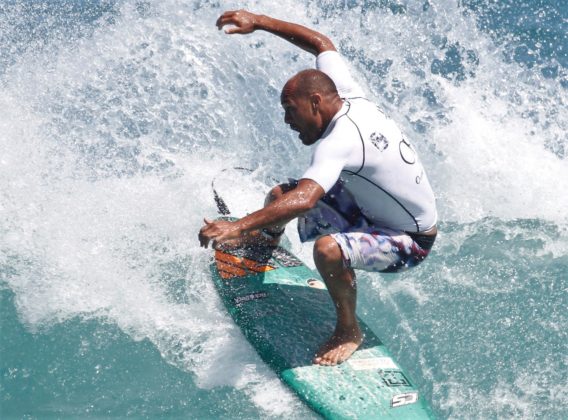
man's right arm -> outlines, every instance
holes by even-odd
[[[218,29],[222,29],[226,25],[234,25],[234,27],[224,30],[228,34],[247,34],[257,30],[263,30],[272,33],[317,56],[325,51],[336,51],[335,46],[329,38],[318,32],[301,25],[279,20],[265,15],[259,15],[243,10],[237,11],[227,11],[220,16],[216,23]]]

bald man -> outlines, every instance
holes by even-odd
[[[265,207],[235,222],[206,220],[199,234],[200,243],[205,248],[211,242],[214,247],[224,245],[276,245],[287,222],[298,217],[298,230],[302,241],[314,240],[314,260],[336,307],[337,318],[335,330],[314,356],[313,362],[322,365],[336,365],[348,359],[364,340],[356,316],[356,269],[377,272],[399,272],[417,265],[426,258],[435,240],[437,215],[434,194],[415,150],[396,125],[366,98],[362,89],[352,78],[346,65],[329,38],[303,26],[240,10],[226,12],[216,21],[219,29],[231,25],[225,32],[229,34],[247,34],[259,29],[270,32],[315,55],[317,69],[304,70],[292,77],[283,87],[280,100],[285,113],[284,121],[296,132],[304,145],[313,147],[311,164],[299,180],[274,187],[267,198]]]

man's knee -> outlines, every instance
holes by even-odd
[[[341,249],[336,241],[331,236],[327,235],[321,237],[317,239],[314,245],[314,259],[318,267],[320,264],[329,265],[342,264],[342,253]]]

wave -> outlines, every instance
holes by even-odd
[[[209,253],[199,248],[196,236],[203,218],[216,215],[209,184],[223,167],[250,166],[261,179],[299,177],[310,155],[284,124],[279,102],[280,88],[294,72],[313,65],[312,57],[267,34],[228,37],[214,27],[221,5],[216,1],[164,2],[139,1],[74,3],[61,1],[62,7],[15,2],[0,7],[0,38],[12,51],[0,63],[2,88],[0,124],[0,250],[1,282],[12,290],[19,319],[29,331],[45,331],[74,319],[110,321],[135,340],[149,339],[167,362],[195,376],[197,385],[207,389],[224,385],[246,390],[250,399],[269,415],[291,414],[299,404],[262,365],[224,313],[208,278]],[[538,277],[535,289],[563,281],[556,267],[565,264],[568,217],[566,146],[566,67],[559,47],[528,64],[519,50],[525,39],[495,25],[495,14],[504,20],[505,11],[482,2],[334,2],[282,0],[277,5],[261,0],[244,5],[310,26],[330,35],[371,97],[403,128],[419,151],[437,196],[443,229],[429,269],[395,279],[364,275],[370,297],[362,298],[362,309],[410,369],[442,416],[475,416],[488,398],[487,416],[533,416],[536,404],[545,404],[553,414],[556,398],[542,396],[548,382],[532,394],[529,386],[531,372],[514,352],[517,372],[495,373],[494,386],[466,392],[474,383],[460,376],[469,354],[466,339],[456,347],[455,363],[438,355],[453,348],[442,339],[456,333],[456,325],[442,320],[461,309],[445,291],[446,287],[461,296],[461,306],[488,296],[504,309],[503,314],[488,307],[475,318],[463,318],[464,331],[477,337],[496,322],[506,322],[506,311],[515,311],[522,328],[496,347],[522,345],[524,337],[539,335],[518,305],[527,290],[514,286]],[[239,191],[237,203],[242,214],[262,205],[261,186],[249,193]],[[556,340],[567,318],[552,307],[553,321],[543,314],[537,317]],[[471,362],[470,369],[496,370],[502,359],[480,356]],[[309,260],[310,247],[300,244],[289,226],[292,249]],[[530,353],[551,375],[558,364]],[[269,393],[284,395],[277,409],[270,409]],[[248,174],[237,174],[232,181],[243,186],[252,182]],[[511,249],[505,255],[486,241]],[[416,309],[431,313],[428,318],[415,317]],[[414,355],[399,337],[413,341]],[[433,369],[437,362],[450,367]]]

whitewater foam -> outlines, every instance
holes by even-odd
[[[221,7],[213,1],[146,3],[124,1],[110,19],[94,23],[92,34],[70,39],[55,35],[39,47],[22,50],[0,77],[3,93],[0,99],[0,211],[2,283],[14,292],[18,316],[30,331],[41,331],[74,318],[96,319],[116,325],[136,340],[150,339],[167,362],[195,376],[197,385],[205,389],[228,386],[243,390],[268,415],[290,415],[300,404],[259,360],[224,311],[208,276],[209,251],[198,248],[197,235],[203,218],[217,215],[209,183],[225,168],[244,166],[257,170],[254,174],[238,173],[231,176],[239,197],[229,206],[238,215],[258,208],[273,178],[299,177],[310,157],[284,124],[278,98],[282,84],[296,71],[314,64],[310,56],[265,33],[229,38],[213,26]],[[281,17],[289,17],[331,35],[364,87],[411,138],[425,164],[438,198],[442,231],[435,248],[421,275],[409,274],[396,281],[371,278],[371,285],[381,292],[366,298],[368,305],[393,309],[393,322],[401,321],[400,331],[390,329],[380,314],[374,321],[385,333],[409,337],[413,345],[427,339],[419,334],[422,327],[432,336],[451,336],[454,330],[435,309],[440,305],[476,301],[519,293],[530,277],[548,285],[534,270],[556,273],[542,262],[549,257],[561,266],[566,248],[568,166],[566,162],[566,91],[558,78],[542,78],[541,68],[522,67],[504,58],[504,48],[479,29],[474,18],[452,1],[404,4],[319,3],[284,0],[276,4],[261,0],[245,5]],[[492,392],[470,393],[458,379],[459,372],[431,371],[432,355],[420,347],[420,375],[431,380],[442,378],[447,399],[435,402],[445,414],[471,401],[469,415],[489,400],[488,416],[510,413],[522,416],[534,414],[535,394],[503,383]],[[300,244],[293,226],[287,227],[292,249],[312,266],[310,245]],[[539,319],[552,333],[565,331],[563,318],[551,320]],[[483,238],[492,238],[506,249],[489,256]],[[420,309],[433,320],[418,324],[408,307]],[[472,320],[484,329],[493,323],[492,315]],[[525,324],[520,314],[509,322]],[[520,384],[530,381],[519,373]],[[242,188],[253,181],[256,189]]]

